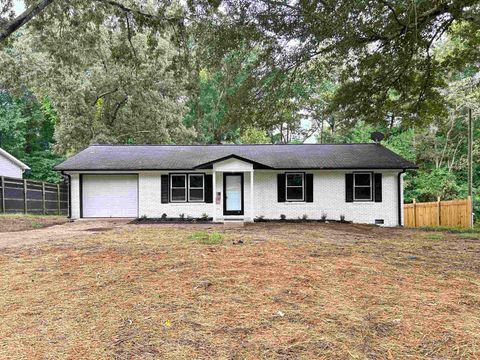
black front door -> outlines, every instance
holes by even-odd
[[[223,203],[224,215],[244,215],[244,201],[243,197],[244,189],[244,180],[243,173],[224,173],[223,180],[223,191],[224,197]]]

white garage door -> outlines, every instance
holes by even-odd
[[[83,175],[82,188],[82,203],[83,217],[138,217],[138,183],[137,175]]]

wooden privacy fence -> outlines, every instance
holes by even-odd
[[[414,200],[412,204],[404,204],[404,226],[409,227],[436,226],[459,227],[467,228],[472,226],[472,201],[470,196],[466,199],[461,200],[441,201],[439,199],[435,202],[418,203]]]
[[[68,215],[68,183],[54,184],[38,181],[19,179],[4,177],[0,177],[0,209],[2,213],[20,213],[42,215]]]

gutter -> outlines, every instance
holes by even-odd
[[[71,219],[71,175],[69,174],[65,174],[63,170],[61,171],[60,171],[62,175],[63,176],[68,178],[68,218]]]
[[[406,171],[406,169],[403,169],[402,171],[398,173],[397,182],[398,205],[398,226],[402,227],[402,209],[403,205],[402,200],[401,181],[401,177]]]

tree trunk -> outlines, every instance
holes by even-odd
[[[3,27],[0,30],[0,42],[2,42],[14,32],[18,29],[24,25],[42,11],[55,0],[39,0],[33,5],[28,8],[22,13]]]

